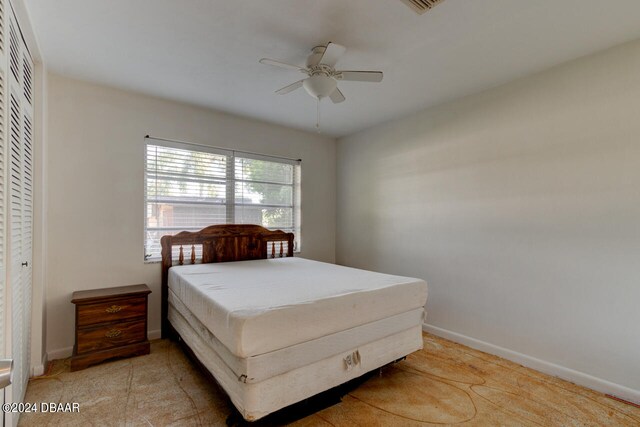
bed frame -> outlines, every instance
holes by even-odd
[[[293,257],[294,239],[294,234],[278,230],[272,231],[258,225],[242,224],[224,224],[210,226],[195,232],[185,231],[175,235],[166,235],[161,238],[162,256],[161,313],[162,338],[168,338],[177,337],[168,319],[168,271],[171,266],[185,264],[185,245],[189,254],[189,264],[241,261],[282,257]],[[179,247],[178,258],[174,263],[173,257],[174,247]],[[202,246],[202,256],[198,259],[196,246]]]

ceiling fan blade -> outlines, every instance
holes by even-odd
[[[269,65],[281,68],[286,69],[294,70],[307,73],[306,69],[296,65],[290,64],[275,60],[266,58],[263,58],[258,61],[262,64]]]
[[[284,87],[276,91],[275,93],[282,95],[286,94],[301,87],[302,87],[304,79],[291,84]]]
[[[339,80],[350,81],[373,82],[381,82],[383,78],[383,72],[377,71],[337,71],[335,77]]]
[[[342,102],[346,99],[342,93],[337,87],[329,96],[332,102],[337,104]]]
[[[334,67],[338,60],[346,51],[346,47],[335,43],[329,42],[326,47],[325,51],[316,64],[313,65],[323,64]]]

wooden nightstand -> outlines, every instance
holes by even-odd
[[[71,364],[71,371],[79,370],[111,358],[149,354],[150,346],[147,336],[147,320],[148,294],[152,292],[145,284],[73,292],[71,303],[75,304],[76,313],[75,342]]]

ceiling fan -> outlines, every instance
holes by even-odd
[[[344,46],[330,42],[325,46],[315,46],[306,61],[306,68],[267,58],[260,59],[260,63],[286,69],[298,71],[308,75],[308,77],[286,86],[276,91],[280,96],[302,87],[313,97],[319,100],[328,96],[334,103],[344,102],[346,98],[337,86],[339,80],[345,81],[376,82],[381,82],[384,74],[380,71],[344,71],[335,69],[336,63],[346,50]]]

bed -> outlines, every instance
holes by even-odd
[[[361,376],[422,348],[421,328],[427,295],[427,286],[424,280],[378,273],[293,257],[293,233],[272,231],[256,225],[214,225],[197,232],[185,232],[162,238],[162,337],[180,338],[201,364],[207,369],[226,392],[242,416],[249,421],[257,420],[271,413]]]

